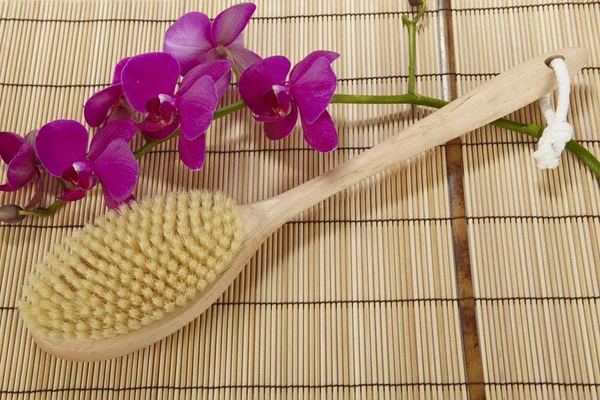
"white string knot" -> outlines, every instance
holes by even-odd
[[[537,166],[542,169],[551,168],[555,168],[559,165],[559,161],[561,154],[565,147],[567,142],[571,140],[573,136],[573,126],[567,122],[567,115],[570,99],[570,80],[568,70],[565,61],[560,58],[556,58],[551,61],[550,66],[554,69],[558,84],[558,95],[556,111],[552,110],[551,103],[552,92],[540,99],[540,107],[548,125],[544,130],[542,136],[538,142],[538,150],[532,154],[537,161]]]

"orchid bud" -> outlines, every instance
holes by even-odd
[[[410,5],[413,6],[419,6],[421,3],[421,1],[419,0],[409,0]]]
[[[0,207],[0,221],[8,224],[12,224],[19,223],[25,219],[27,215],[21,215],[20,212],[23,209],[17,205],[10,204],[8,205],[4,205]]]

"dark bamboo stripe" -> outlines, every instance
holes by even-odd
[[[550,381],[530,382],[523,381],[493,382],[478,381],[469,383],[461,382],[414,382],[392,383],[366,383],[346,384],[342,383],[338,384],[334,383],[328,384],[291,384],[287,385],[281,384],[258,384],[236,385],[198,385],[182,386],[168,385],[120,387],[100,387],[52,388],[28,390],[0,390],[0,394],[25,394],[48,393],[57,393],[75,391],[87,392],[94,391],[120,392],[144,390],[220,390],[243,389],[255,390],[260,389],[273,389],[277,390],[296,389],[343,389],[366,388],[387,388],[410,387],[457,387],[471,385],[484,387],[489,386],[545,386],[564,387],[595,388],[600,387],[600,384],[584,382],[554,382]]]
[[[481,400],[486,398],[485,387],[473,383],[484,381],[482,357],[479,342],[477,322],[476,318],[472,276],[469,251],[468,222],[466,215],[464,188],[464,173],[461,143],[461,139],[457,138],[449,142],[451,146],[445,146],[447,174],[450,204],[453,251],[456,273],[458,297],[463,300],[458,301],[463,350],[468,384],[469,398],[473,400]],[[447,101],[453,100],[457,97],[455,55],[453,35],[452,6],[452,0],[438,0],[438,6],[445,10],[438,17],[440,29],[440,43],[442,58],[441,69],[443,73],[453,73],[443,77],[444,96]]]
[[[539,9],[553,7],[558,7],[565,8],[570,6],[583,7],[588,7],[598,5],[600,5],[600,1],[574,2],[549,2],[541,4],[526,4],[506,6],[479,7],[457,8],[446,10],[454,13],[473,12],[481,11],[485,12],[490,11],[504,11],[511,10],[534,9]],[[442,12],[442,9],[438,10]]]
[[[582,218],[585,219],[599,219],[600,215],[558,215],[553,216],[469,216],[465,219],[478,221],[485,220],[501,220],[505,219],[510,220],[526,219],[541,220],[549,221],[553,220],[574,219]]]
[[[424,217],[403,217],[397,218],[349,220],[345,219],[319,220],[304,220],[288,221],[283,225],[294,224],[360,224],[383,223],[410,222],[446,222],[461,219],[465,219],[470,221],[503,220],[532,220],[549,221],[571,219],[600,219],[600,215],[588,214],[579,215],[573,214],[571,215],[533,216],[522,215],[516,216],[499,215],[479,216]],[[56,229],[83,228],[85,224],[63,225],[16,224],[0,224],[0,228],[7,228]]]
[[[539,9],[553,7],[567,7],[571,6],[582,7],[588,7],[599,5],[600,1],[588,1],[579,3],[573,2],[551,2],[544,4],[532,4],[505,6],[483,7],[454,8],[439,8],[435,10],[426,10],[425,14],[477,12],[517,10],[526,9]],[[268,21],[305,19],[349,18],[348,17],[362,18],[369,17],[386,17],[391,16],[396,17],[404,15],[412,15],[416,12],[413,10],[406,11],[388,11],[357,13],[338,13],[316,14],[304,14],[281,16],[262,16],[253,17],[251,21]],[[32,22],[55,23],[92,23],[115,22],[136,22],[159,23],[173,23],[177,19],[155,19],[133,18],[103,18],[81,19],[50,19],[36,18],[2,17],[0,21],[13,22]]]
[[[552,221],[570,219],[600,219],[600,215],[589,214],[581,215],[574,215],[532,216],[523,215],[515,216],[498,215],[492,216],[462,216],[440,217],[402,217],[398,218],[349,220],[345,219],[319,220],[304,220],[288,221],[283,225],[298,224],[360,224],[409,222],[447,222],[461,219],[465,219],[469,221],[482,221],[491,220],[495,221],[504,220],[523,220]],[[49,229],[60,229],[81,228],[85,226],[84,224],[65,225],[15,224],[0,224],[0,228],[10,229],[8,228]]]
[[[384,17],[391,16],[395,17],[405,15],[413,15],[417,12],[411,9],[406,11],[387,11],[356,13],[334,13],[312,14],[303,14],[280,16],[256,16],[251,18],[251,21],[286,21],[298,19],[342,18],[353,17],[361,18],[368,17]],[[102,18],[80,19],[51,19],[31,18],[9,17],[3,17],[0,21],[17,22],[32,22],[55,23],[91,23],[114,22],[136,22],[159,23],[173,23],[177,19],[155,19],[133,18]],[[426,10],[425,14],[435,14],[441,10]],[[215,19],[210,18],[211,21]]]
[[[533,139],[529,141],[511,141],[501,142],[503,141],[497,142],[482,142],[464,143],[459,144],[464,147],[483,146],[495,146],[508,144],[511,145],[524,145],[522,144],[532,145],[537,144],[537,140]],[[577,143],[582,144],[589,144],[600,143],[600,139],[584,139],[582,140],[577,140]]]
[[[0,82],[0,86],[15,87],[55,88],[101,88],[110,85],[110,83],[69,84],[57,84],[35,83],[5,82]],[[416,78],[423,78],[442,77],[449,76],[470,78],[487,77],[493,77],[501,74],[497,72],[478,73],[458,72],[442,72],[440,73],[431,73],[417,74]],[[383,76],[373,76],[359,77],[339,78],[338,82],[342,83],[349,82],[398,79],[407,79],[408,75],[387,75]],[[582,68],[582,71],[600,71],[600,66],[590,66]],[[231,86],[236,86],[236,83],[232,83]]]
[[[546,297],[534,296],[506,297],[492,297],[450,298],[425,298],[403,299],[373,299],[327,300],[305,301],[239,301],[235,302],[227,301],[216,302],[212,306],[268,306],[277,307],[300,306],[326,306],[351,305],[390,304],[425,303],[458,303],[462,301],[472,301],[484,303],[517,302],[567,302],[596,301],[600,300],[600,295],[595,296],[550,296]],[[0,308],[1,311],[17,311],[17,306],[5,306]]]
[[[71,84],[53,84],[31,83],[7,82],[0,82],[0,86],[21,87],[61,88],[101,88],[110,85],[110,83]],[[377,76],[339,78],[338,82],[342,83],[349,82],[396,79],[407,79],[409,75],[400,75]],[[447,74],[439,73],[425,73],[416,75],[417,78],[422,78],[441,77]],[[477,73],[475,74],[464,74],[464,76],[492,76],[497,75],[496,73],[484,74]],[[237,86],[237,83],[232,83],[231,86]]]
[[[226,154],[249,153],[265,153],[280,152],[282,153],[296,151],[301,151],[318,152],[310,147],[294,147],[292,148],[269,148],[249,149],[227,150],[207,150],[207,154]],[[461,143],[463,142],[450,142],[446,144],[439,145],[437,148],[452,146],[461,147],[491,146],[498,145],[536,145],[537,141],[532,140],[530,141],[509,141],[487,142]],[[344,146],[338,147],[337,151],[363,151],[371,149],[373,146]],[[178,150],[174,149],[159,149],[150,151],[146,154],[155,154],[178,153]],[[600,139],[587,139],[585,140],[577,140],[578,143],[583,144],[593,144],[600,143]]]

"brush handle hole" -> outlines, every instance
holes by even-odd
[[[561,55],[553,55],[547,58],[546,58],[544,62],[548,68],[552,68],[551,63],[554,59],[560,59],[565,60],[565,57]]]

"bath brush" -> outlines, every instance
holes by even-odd
[[[566,48],[534,58],[492,79],[394,136],[333,169],[293,189],[267,200],[239,206],[222,194],[196,191],[172,193],[166,196],[146,199],[108,214],[73,234],[45,256],[43,261],[34,267],[24,286],[22,299],[19,303],[20,315],[39,346],[53,355],[70,360],[87,361],[107,359],[127,354],[156,342],[186,325],[208,308],[228,287],[264,241],[285,222],[299,213],[342,190],[391,166],[504,116],[538,99],[556,87],[555,73],[547,64],[552,58],[563,57],[572,75],[580,70],[589,56],[586,49]]]

